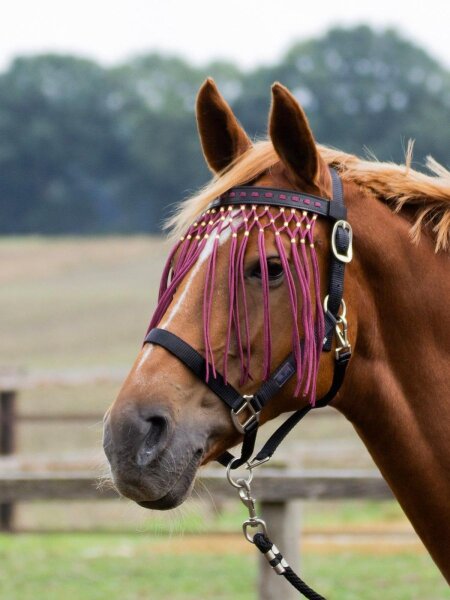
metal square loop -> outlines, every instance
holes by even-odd
[[[259,419],[260,411],[256,410],[251,403],[254,397],[253,395],[242,395],[243,402],[239,408],[231,410],[231,416],[233,423],[238,431],[243,434],[249,431],[259,423]],[[242,423],[240,422],[239,417],[241,413],[246,410],[250,411],[250,416]]]

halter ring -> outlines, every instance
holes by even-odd
[[[347,312],[345,300],[342,297],[339,309],[340,311],[342,308],[342,312],[338,315],[338,321],[339,319],[343,319],[345,320]],[[329,295],[327,295],[324,299],[323,304],[324,312],[327,313],[328,311],[328,305]]]
[[[227,466],[227,470],[226,472],[229,483],[234,487],[239,490],[243,488],[248,489],[249,485],[253,478],[253,471],[250,469],[248,469],[248,476],[246,479],[242,478],[234,479],[231,474],[232,467],[234,463],[240,460],[239,458],[235,458],[231,460]]]

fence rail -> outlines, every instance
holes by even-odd
[[[366,498],[382,500],[392,498],[392,494],[384,481],[377,472],[369,470],[317,470],[275,469],[264,468],[260,471],[252,483],[252,489],[258,499],[264,502],[282,503],[294,500],[313,500],[358,499]],[[0,479],[0,501],[4,503],[55,499],[107,499],[117,497],[117,492],[110,486],[105,484],[90,471],[63,473],[56,472],[4,473]],[[195,490],[200,494],[212,494],[218,498],[236,498],[236,490],[230,486],[223,474],[215,469],[202,469]]]

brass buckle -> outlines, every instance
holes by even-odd
[[[353,256],[352,245],[353,234],[351,225],[345,220],[337,220],[334,225],[332,231],[331,240],[332,250],[335,257],[340,261],[345,263],[349,263],[352,259]],[[338,251],[336,245],[336,239],[337,231],[339,227],[340,227],[349,232],[349,244],[345,254]]]
[[[245,434],[249,426],[253,426],[259,422],[259,417],[260,411],[255,410],[251,403],[254,396],[252,395],[243,395],[244,402],[242,404],[237,410],[231,409],[231,416],[233,423],[238,431],[243,434]],[[248,410],[250,412],[250,416],[242,423],[240,422],[239,417],[244,410]]]

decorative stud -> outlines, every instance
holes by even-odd
[[[270,224],[271,222],[272,224],[276,222],[275,221],[272,217],[270,220]]]
[[[300,241],[300,243],[305,244],[306,243],[304,238],[301,238]]]
[[[264,233],[264,229],[262,228],[260,228],[259,231],[260,233]]]
[[[275,234],[276,236],[280,236],[280,232],[278,231],[276,231]]]
[[[292,240],[290,240],[292,244],[296,243],[296,238],[294,237],[292,238],[290,239]]]
[[[196,235],[195,239],[198,240],[202,239],[201,238],[201,236],[200,235]]]
[[[188,234],[190,235],[187,235],[187,240],[191,240],[192,239],[192,235]]]
[[[305,217],[306,217],[308,213],[306,212],[308,211],[302,211],[302,215]]]
[[[289,223],[286,221],[284,221],[284,226],[287,227],[289,226]]]
[[[233,232],[232,235],[233,238],[237,238],[237,233],[235,232]]]
[[[314,221],[317,220],[317,216],[319,215],[315,214],[314,214],[312,218]]]
[[[180,236],[180,240],[182,243],[185,239],[183,235],[181,238]]]
[[[309,222],[306,226],[306,229],[309,230],[311,229],[311,225]]]
[[[314,243],[311,243],[309,244],[310,248],[314,248],[315,247]]]
[[[257,206],[256,208],[256,205],[252,205],[252,210],[256,210]]]
[[[245,237],[248,237],[249,235],[249,231],[245,231],[244,234]]]

